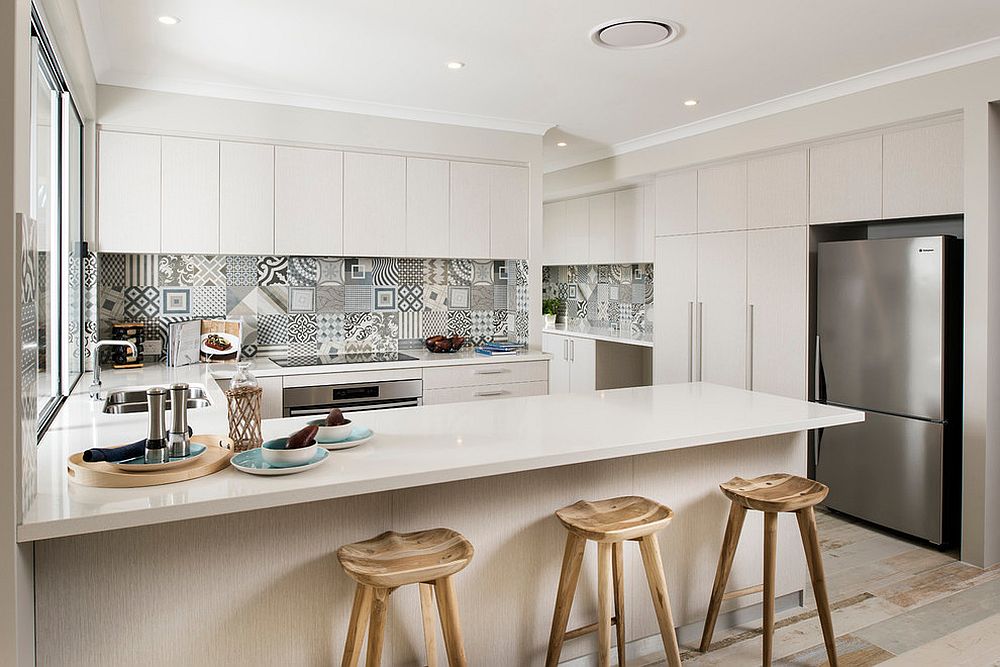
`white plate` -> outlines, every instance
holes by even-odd
[[[240,338],[232,334],[219,332],[202,334],[201,339],[201,351],[208,355],[219,356],[230,355],[239,352]],[[226,350],[218,350],[207,345],[206,341],[209,335],[216,335],[230,343],[230,348]]]
[[[207,451],[206,446],[196,443],[191,443],[190,448],[191,454],[186,457],[172,458],[168,461],[160,463],[150,464],[145,463],[144,456],[134,458],[119,462],[115,465],[122,470],[136,472],[149,472],[178,467],[189,464]]]
[[[327,442],[317,438],[317,442],[321,448],[328,450],[343,450],[352,448],[358,446],[367,442],[374,437],[374,432],[370,429],[366,427],[355,426],[352,431],[351,435],[347,438],[342,440]]]
[[[329,456],[328,452],[323,449],[318,449],[314,458],[309,462],[303,465],[288,467],[279,467],[273,466],[263,460],[259,447],[239,453],[231,457],[231,465],[242,472],[258,475],[285,475],[303,472],[321,465]]]

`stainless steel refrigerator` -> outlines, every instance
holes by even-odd
[[[955,239],[943,236],[830,242],[818,243],[816,284],[817,288],[816,399],[822,402],[864,410],[867,418],[863,423],[818,432],[814,442],[815,478],[830,487],[827,507],[939,544],[952,541],[957,529],[960,456],[961,246]]]

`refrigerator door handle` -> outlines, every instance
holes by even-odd
[[[688,361],[687,365],[688,369],[688,383],[693,382],[694,370],[693,371],[694,359],[694,302],[689,300],[687,309],[688,325]]]
[[[816,430],[816,436],[814,446],[814,470],[818,468],[822,438],[825,429],[821,428]],[[818,477],[818,474],[815,475]]]
[[[754,304],[748,304],[747,309],[747,348],[746,371],[746,389],[752,391],[753,389],[753,359],[754,337]]]
[[[699,301],[697,305],[697,321],[698,333],[697,338],[698,344],[697,361],[697,381],[701,382],[703,378],[703,302]]]
[[[824,400],[826,396],[823,396],[822,367],[821,351],[820,336],[817,334],[815,338],[815,355],[814,374],[815,378],[814,383],[814,401],[820,402]]]

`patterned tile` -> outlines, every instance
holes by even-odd
[[[283,358],[287,356],[289,348],[286,342],[281,344],[269,344],[271,345],[258,344],[256,354],[257,357],[271,358]]]
[[[397,306],[400,311],[419,311],[423,309],[423,287],[420,285],[401,284],[397,291]]]
[[[471,311],[465,310],[449,310],[447,313],[447,327],[448,331],[447,335],[469,337],[471,332]]]
[[[426,284],[442,286],[448,284],[448,260],[442,259],[426,259],[424,262],[424,277]]]
[[[143,285],[158,286],[158,273],[156,263],[157,255],[137,255],[133,254],[125,256],[125,285],[130,286]]]
[[[314,287],[318,284],[319,270],[317,259],[310,257],[291,257],[288,261],[288,284],[293,286],[304,287]]]
[[[226,310],[228,316],[236,310],[243,307],[254,313],[257,313],[257,303],[259,288],[250,286],[235,286],[226,288]]]
[[[189,316],[192,312],[192,296],[190,287],[161,287],[160,292],[160,313],[164,316]]]
[[[472,265],[472,285],[493,285],[494,261],[473,260]]]
[[[317,339],[320,344],[334,342],[343,343],[345,339],[345,321],[346,317],[344,313],[321,313],[317,315]]]
[[[102,253],[99,257],[99,264],[98,269],[99,275],[98,282],[101,286],[118,287],[123,287],[126,285],[125,264],[125,256],[120,254]]]
[[[646,285],[644,284],[633,283],[631,287],[631,302],[634,304],[641,304],[645,302],[646,290]]]
[[[98,307],[99,321],[102,325],[107,325],[115,321],[119,321],[125,317],[125,287],[105,287],[100,290],[99,295]]]
[[[449,309],[460,310],[469,310],[471,302],[471,288],[467,287],[449,286],[448,291],[448,305]]]
[[[159,285],[164,286],[225,286],[227,282],[227,257],[220,255],[160,255],[158,265]]]
[[[421,340],[424,338],[422,324],[422,313],[418,311],[408,311],[399,313],[399,338],[406,340]]]
[[[260,314],[286,314],[288,310],[288,287],[279,285],[271,285],[257,288],[257,312]]]
[[[471,299],[470,306],[472,310],[482,311],[493,310],[494,306],[494,290],[493,285],[476,285],[471,288]]]
[[[258,286],[258,266],[260,258],[254,256],[234,255],[232,256],[227,256],[225,261],[226,283],[227,286]]]
[[[491,310],[473,310],[468,312],[470,313],[470,336],[474,344],[480,344],[493,339],[494,327],[493,318],[495,313]]]
[[[318,322],[316,313],[295,313],[288,316],[287,334],[289,344],[300,343],[315,343],[318,335]]]
[[[159,293],[156,287],[150,286],[131,286],[125,288],[124,293],[125,302],[124,309],[124,316],[131,319],[151,317],[156,317],[159,313]]]
[[[508,284],[508,266],[506,261],[495,261],[493,264],[493,283],[499,285],[504,285]],[[542,267],[544,269],[549,267]]]
[[[508,338],[508,311],[505,309],[501,309],[493,311],[493,340],[498,341],[506,341]]]
[[[344,268],[343,277],[345,285],[365,285],[369,286],[373,284],[373,264],[371,259],[365,258],[344,259]]]
[[[374,296],[374,309],[378,311],[395,311],[397,308],[397,293],[395,287],[379,287],[377,286],[373,288]]]
[[[322,313],[342,313],[345,309],[345,287],[342,285],[326,285],[316,288],[316,311]]]
[[[447,312],[442,310],[440,311],[423,311],[421,314],[422,329],[424,337],[428,337],[436,335],[447,335],[448,329]]]
[[[423,289],[423,301],[425,310],[436,311],[445,311],[448,307],[448,288],[442,285],[426,284]]]
[[[463,259],[453,259],[448,262],[448,285],[468,286],[472,284],[473,270],[472,261]]]
[[[508,294],[509,288],[505,285],[493,285],[493,302],[492,309],[499,310],[506,310],[508,302]]]
[[[345,310],[349,312],[355,312],[370,311],[374,309],[374,294],[371,286],[349,284],[345,288]]]
[[[376,258],[371,260],[372,264],[372,284],[376,286],[397,286],[400,281],[400,270],[398,260],[393,258]]]
[[[226,287],[214,286],[201,286],[191,288],[192,292],[192,315],[199,317],[224,317],[226,314]]]
[[[308,313],[315,312],[316,308],[316,288],[312,287],[306,287],[292,286],[288,288],[288,309],[290,313]]]
[[[396,313],[350,312],[345,315],[345,342],[349,347],[352,343],[374,351],[388,351],[398,346],[398,317]]]
[[[408,285],[417,286],[422,285],[425,281],[424,260],[408,258],[399,259],[399,276],[398,280],[401,285]]]
[[[279,315],[265,314],[258,316],[258,330],[257,341],[259,346],[287,345],[288,341],[288,316],[283,314]]]
[[[288,342],[288,357],[307,357],[317,355],[319,347],[317,340],[308,340],[310,341],[292,342]]]
[[[318,258],[318,272],[317,285],[321,286],[336,285],[344,285],[344,260],[339,258]]]
[[[513,338],[513,342],[522,343],[527,343],[529,334],[529,316],[527,312],[517,312],[515,315],[515,322]]]
[[[280,285],[288,285],[288,257],[264,256],[257,258],[257,284],[261,286]]]

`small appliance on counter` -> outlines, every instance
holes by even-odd
[[[129,368],[140,368],[144,366],[140,356],[144,340],[144,325],[140,323],[131,323],[120,323],[111,325],[111,338],[115,340],[133,342],[136,351],[135,355],[127,346],[115,346],[110,349],[110,359],[115,369]]]

